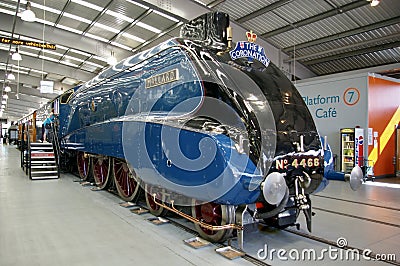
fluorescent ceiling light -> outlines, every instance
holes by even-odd
[[[36,54],[24,51],[21,51],[21,54],[27,55],[33,57],[37,58],[38,56],[38,54]]]
[[[103,24],[97,22],[92,25],[109,31],[115,33],[119,33],[120,31],[112,27],[107,26]]]
[[[102,11],[103,9],[102,7],[89,3],[85,1],[79,0],[74,0],[70,1],[86,7],[99,11]]]
[[[0,8],[0,12],[3,13],[11,15],[15,15],[15,11],[12,11]]]
[[[100,41],[107,42],[108,42],[108,40],[99,36],[94,35],[89,33],[86,33],[84,36],[95,39]]]
[[[67,55],[65,55],[65,58],[76,61],[80,62],[84,62],[85,60],[71,56]]]
[[[57,50],[58,49],[68,50],[70,48],[57,44],[56,48],[57,46]]]
[[[121,14],[111,10],[107,10],[106,13],[107,14],[116,18],[118,18],[127,22],[130,23],[134,22],[134,19]]]
[[[54,27],[55,25],[55,23],[41,19],[37,18],[36,21],[36,22],[48,25]]]
[[[2,31],[0,31],[0,35],[8,36],[12,36],[12,34],[8,32]],[[0,12],[2,12],[2,9],[0,9]]]
[[[60,63],[70,66],[75,67],[80,67],[78,65],[71,63],[67,61],[61,61]]]
[[[63,15],[74,20],[80,21],[85,23],[90,24],[91,22],[91,20],[86,19],[82,17],[68,13],[65,12]]]
[[[82,55],[90,57],[88,56],[91,56],[91,54],[81,51],[74,49],[70,49],[71,52]]]
[[[144,5],[131,0],[125,0],[128,2],[143,8],[145,9],[149,9],[150,8]]]
[[[101,68],[105,67],[104,66],[88,61],[86,61],[83,63],[90,65]]]
[[[49,57],[40,55],[39,57],[40,59],[44,59],[50,61],[57,62],[60,60]]]
[[[20,70],[25,70],[29,71],[30,69],[26,67],[19,66],[15,65],[12,65],[12,67],[17,69]]]
[[[60,53],[59,53],[49,50],[48,50],[43,53],[50,54],[62,57],[64,55]]]
[[[93,56],[93,58],[104,62],[107,62],[107,59],[99,56],[94,55],[96,56]]]
[[[19,70],[15,70],[13,71],[21,74],[28,74],[28,72]]]
[[[62,24],[57,24],[56,27],[61,29],[65,29],[64,30],[79,34],[82,34],[83,32],[79,30],[74,29],[66,26],[60,25]]]
[[[29,71],[33,72],[46,75],[49,73],[41,71],[40,70],[32,69]]]
[[[115,42],[111,42],[112,45],[119,47],[126,50],[131,51],[132,49],[132,48],[122,44]]]
[[[135,24],[143,28],[156,33],[161,33],[161,30],[158,29],[147,24],[141,22],[137,22],[139,23]]]
[[[61,14],[61,10],[55,9],[48,6],[44,6],[36,3],[32,3],[31,5],[36,8],[40,9],[53,13],[57,14]]]
[[[122,37],[123,36],[130,39],[134,40],[138,42],[144,43],[146,41],[143,39],[128,33],[122,33]]]

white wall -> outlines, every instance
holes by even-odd
[[[313,117],[319,132],[322,136],[326,136],[334,154],[340,155],[340,128],[351,128],[358,126],[364,129],[364,136],[368,126],[368,73],[352,75],[336,75],[329,77],[322,77],[314,80],[297,82],[296,86],[306,103]]]

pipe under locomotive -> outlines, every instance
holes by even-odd
[[[239,208],[249,213],[254,221],[263,220],[268,224],[282,227],[295,224],[300,211],[304,211],[310,231],[311,221],[311,203],[308,195],[318,187],[323,177],[323,149],[312,117],[300,95],[293,85],[275,65],[244,58],[233,59],[230,55],[229,16],[215,11],[183,25],[181,38],[175,38],[125,59],[75,90],[71,95],[63,95],[59,109],[59,138],[63,149],[77,158],[78,169],[82,178],[87,178],[92,173],[99,188],[106,188],[112,178],[119,195],[125,200],[135,201],[139,194],[140,186],[144,187],[147,206],[153,214],[162,215],[167,210],[173,210],[196,223],[196,227],[202,237],[215,241],[223,241],[238,227],[235,214]],[[175,206],[190,206],[192,213],[188,214],[178,210]]]

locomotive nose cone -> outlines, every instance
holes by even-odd
[[[276,205],[280,203],[284,197],[286,192],[287,188],[286,182],[283,174],[277,172],[273,172],[267,176],[265,180],[261,185],[264,197],[267,202],[272,205]]]

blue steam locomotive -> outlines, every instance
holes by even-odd
[[[77,169],[82,179],[92,178],[100,189],[113,185],[121,198],[127,201],[136,201],[143,190],[148,209],[155,215],[164,215],[166,211],[173,211],[194,222],[201,237],[214,241],[224,241],[236,229],[241,229],[243,224],[238,215],[245,213],[254,220],[281,227],[295,224],[300,212],[304,212],[309,230],[311,226],[311,205],[309,194],[317,189],[323,178],[324,168],[323,151],[318,133],[311,115],[297,90],[278,68],[270,62],[265,53],[264,48],[254,43],[255,35],[249,32],[249,41],[237,43],[235,48],[230,47],[232,38],[227,14],[214,12],[202,16],[185,24],[181,30],[181,37],[166,41],[148,50],[136,54],[107,69],[90,81],[79,87],[65,93],[51,103],[58,114],[57,136],[62,150],[77,162]]]

